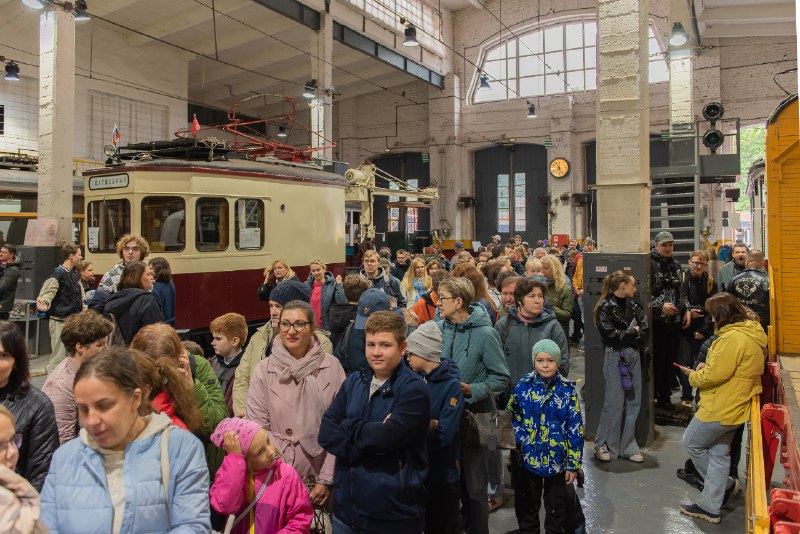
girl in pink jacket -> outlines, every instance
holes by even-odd
[[[313,516],[313,510],[308,491],[297,473],[290,465],[283,463],[267,432],[255,422],[239,418],[226,418],[218,425],[210,440],[217,446],[224,448],[227,453],[210,490],[210,505],[221,514],[236,516],[236,522],[232,532],[236,534],[258,533],[269,534],[308,534]]]

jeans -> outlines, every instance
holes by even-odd
[[[474,534],[489,534],[488,521],[488,502],[489,460],[490,452],[486,449],[463,447],[462,452],[462,475],[464,479],[466,490],[466,495],[462,495],[462,500],[467,500],[465,526]]]
[[[689,339],[682,335],[682,338],[679,355],[679,363],[684,366],[694,369],[695,365],[695,361],[705,340]],[[688,376],[682,372],[678,372],[678,376],[681,387],[681,401],[691,401],[694,397],[692,393],[692,388],[689,383]]]
[[[629,457],[640,452],[635,437],[635,429],[636,421],[641,406],[642,384],[641,359],[638,351],[631,348],[626,348],[621,351],[606,346],[605,351],[603,371],[605,382],[605,394],[604,403],[599,422],[595,442],[597,449],[605,442],[612,458],[623,457]],[[619,366],[620,357],[624,358],[630,365],[633,387],[632,391],[624,391],[622,387]]]
[[[332,514],[332,534],[354,534],[354,532],[349,526],[342,522],[339,518]]]
[[[504,481],[504,472],[505,468],[503,464],[502,449],[498,449],[489,453],[488,466],[488,497],[503,497]]]
[[[707,512],[718,514],[721,507],[726,489],[732,486],[734,482],[729,476],[730,462],[729,450],[732,438],[740,425],[722,425],[718,422],[705,423],[694,417],[683,435],[683,443],[696,469],[704,480],[704,489],[696,504]]]
[[[60,337],[64,322],[63,320],[57,320],[50,318],[48,322],[51,341],[51,356],[46,367],[48,373],[52,372],[67,355],[66,350],[62,342]]]
[[[676,368],[672,365],[676,360],[680,346],[681,327],[679,323],[666,323],[659,321],[653,321],[653,354],[655,399],[657,403],[670,403],[671,387],[676,375]]]

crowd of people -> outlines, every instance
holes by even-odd
[[[633,434],[642,401],[644,352],[652,327],[657,403],[665,409],[680,376],[681,401],[697,410],[683,438],[689,458],[677,475],[703,491],[696,501],[679,507],[684,514],[719,523],[719,510],[738,490],[737,466],[750,397],[759,391],[769,317],[763,299],[770,294],[761,252],[734,248],[724,292],[708,271],[708,252],[694,251],[686,270],[673,258],[673,235],[661,231],[652,248],[652,310],[643,309],[634,277],[622,270],[608,274],[597,306],[590,311],[584,302],[583,255],[596,250],[590,238],[558,248],[543,240],[533,249],[518,236],[504,244],[500,238],[471,254],[458,241],[449,260],[434,246],[416,255],[404,250],[364,250],[361,272],[336,277],[320,259],[308,262],[309,278],[301,281],[286,260],[273,261],[252,298],[263,300],[270,319],[251,334],[246,317],[228,309],[210,323],[210,347],[181,340],[175,330],[176,290],[167,258],[149,258],[149,243],[130,233],[117,241],[118,262],[93,290],[93,266],[83,261],[79,245],[63,245],[62,261],[41,289],[36,307],[48,315],[53,349],[42,391],[31,385],[26,339],[14,324],[0,320],[0,518],[4,531],[111,532],[281,532],[489,534],[489,514],[503,506],[506,467],[510,472],[520,533],[540,533],[539,509],[544,502],[546,532],[584,532],[585,519],[574,489],[583,462],[584,432],[578,391],[569,378],[571,352],[582,345],[584,321],[590,319],[603,343],[605,397],[594,447],[595,461],[646,461]],[[19,263],[13,245],[0,247],[0,290],[19,281]],[[11,307],[0,297],[0,314]]]

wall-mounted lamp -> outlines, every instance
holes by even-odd
[[[402,45],[406,47],[415,47],[420,46],[416,36],[416,28],[413,24],[409,23],[405,29],[405,38]]]
[[[302,96],[307,99],[311,99],[316,96],[316,92],[318,85],[316,79],[311,79],[305,83],[304,90]]]
[[[686,32],[683,27],[682,23],[676,21],[673,25],[672,34],[669,40],[670,45],[677,47],[685,45],[688,41],[688,36]]]
[[[528,107],[528,111],[527,118],[530,119],[537,118],[536,109],[535,104],[531,103],[532,102],[527,101]]]

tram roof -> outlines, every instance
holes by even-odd
[[[776,108],[767,120],[766,124],[769,125],[773,123],[785,108],[791,104],[798,99],[798,94],[793,94],[795,95],[791,95],[782,101]]]
[[[255,161],[244,159],[235,159],[212,161],[187,160],[181,159],[166,158],[140,161],[126,161],[123,165],[105,167],[84,171],[84,176],[95,176],[137,171],[164,172],[198,172],[231,176],[249,176],[301,182],[316,183],[345,187],[348,183],[344,176],[334,173],[328,172],[310,165],[296,164],[278,161]]]

